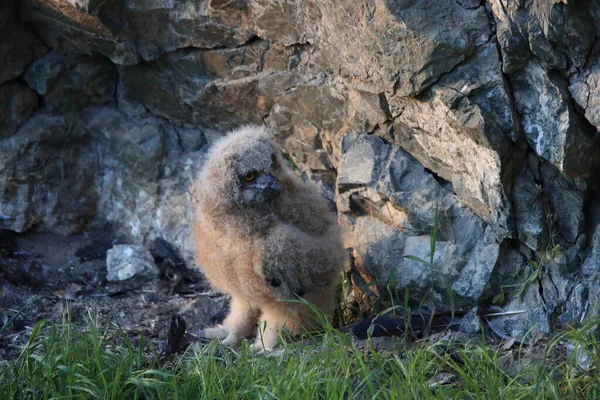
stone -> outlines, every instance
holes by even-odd
[[[571,100],[568,90],[566,80],[555,74],[548,73],[538,62],[532,61],[527,64],[525,69],[512,77],[512,82],[516,86],[515,95],[516,106],[520,114],[525,137],[530,147],[540,156],[555,166],[562,172],[571,177],[578,176],[587,176],[590,172],[590,163],[583,161],[595,154],[597,145],[591,133],[571,104]]]
[[[53,117],[43,113],[37,113],[18,130],[15,134],[0,142],[0,208],[2,214],[11,217],[6,221],[0,221],[3,227],[19,232],[24,232],[36,226],[41,230],[62,234],[80,233],[96,215],[97,195],[92,190],[98,163],[97,155],[91,151],[78,129],[69,129],[70,122],[63,116]]]
[[[480,0],[457,0],[458,4],[462,6],[464,8],[470,10],[475,9],[481,6],[482,1]]]
[[[467,63],[458,67],[425,93],[417,98],[394,97],[389,99],[389,105],[392,115],[397,116],[394,120],[392,133],[385,137],[406,150],[424,166],[449,182],[460,199],[480,217],[494,226],[499,236],[509,236],[508,221],[511,207],[507,200],[506,189],[510,184],[507,179],[521,156],[513,142],[519,140],[519,130],[510,129],[515,121],[515,116],[500,67],[497,51],[493,47],[483,46]],[[481,71],[495,71],[491,73],[481,74]]]
[[[582,318],[581,310],[582,304],[577,302],[578,296],[588,292],[574,288],[573,278],[580,273],[578,266],[582,262],[577,260],[577,250],[572,247],[553,254],[553,250],[545,249],[537,253],[530,253],[526,256],[507,246],[502,245],[498,265],[491,278],[486,297],[489,298],[500,289],[504,295],[500,305],[505,315],[490,317],[488,322],[491,328],[499,334],[526,343],[531,339],[551,333],[555,326],[556,321],[574,321]]]
[[[578,341],[571,340],[565,345],[566,351],[566,355],[570,360],[574,360],[579,368],[579,370],[587,372],[593,368],[595,364],[594,355],[591,350]]]
[[[600,60],[596,60],[589,69],[587,69],[582,73],[578,73],[573,76],[570,81],[569,91],[579,106],[583,109],[586,120],[598,130],[600,130]]]
[[[391,284],[399,294],[408,289],[412,300],[418,303],[425,298],[432,288],[436,307],[447,308],[450,303],[449,289],[452,285],[453,301],[461,307],[475,304],[481,297],[496,264],[498,248],[492,233],[484,234],[485,224],[473,213],[460,208],[457,197],[441,185],[413,158],[397,146],[392,146],[374,135],[346,135],[342,145],[343,154],[338,177],[338,211],[355,217],[351,223],[354,234],[354,255],[357,267],[364,275],[373,277],[378,284],[380,291]],[[431,254],[431,231],[437,214],[436,248],[433,257],[433,265],[429,265]],[[481,271],[481,277],[474,286],[469,286],[474,273]]]
[[[521,70],[532,56],[527,39],[521,33],[518,26],[511,18],[500,0],[489,2],[495,18],[496,24],[496,33],[501,50],[502,60],[502,68],[503,72],[509,74]]]
[[[44,98],[45,103],[49,111],[54,114],[64,114],[75,113],[91,105],[101,105],[115,102],[116,69],[110,61],[103,57],[83,57],[77,58],[71,55],[62,55],[53,51],[36,61],[31,65],[23,76],[28,85]]]
[[[206,49],[222,47],[239,47],[255,36],[243,9],[235,13],[235,23],[226,24],[221,20],[229,18],[223,14],[207,12],[207,7],[190,1],[166,2],[149,2],[145,0],[133,0],[126,3],[125,8],[128,23],[127,30],[136,35],[136,49],[144,60],[152,60],[175,50],[185,48],[202,48]]]
[[[116,101],[115,96],[114,89],[116,82],[116,73],[114,65],[105,58],[84,57],[76,61],[72,67],[65,70],[57,77],[53,85],[49,87],[44,98],[49,111],[54,114],[67,113],[74,113],[81,110],[90,105],[102,105]]]
[[[116,102],[114,90],[116,83],[116,70],[113,64],[107,59],[103,57],[82,57],[78,58],[71,55],[62,55],[55,51],[51,51],[43,57],[37,60],[31,65],[23,76],[28,85],[44,98],[45,103],[49,111],[54,114],[65,114],[77,112],[90,105],[101,105]]]
[[[598,35],[597,28],[595,28],[591,13],[583,7],[578,6],[572,3],[560,1],[561,2],[543,3],[533,3],[533,16],[537,17],[544,33],[556,53],[562,53],[567,55],[569,62],[578,68],[584,67],[588,59],[591,50]]]
[[[584,215],[585,193],[587,186],[583,180],[575,179],[570,179],[559,173],[554,166],[547,163],[542,163],[540,168],[542,183],[542,194],[545,200],[544,204],[546,216],[546,222],[551,236],[555,236],[559,233],[569,244],[575,244],[580,234],[583,233],[585,216]]]
[[[375,186],[380,175],[380,170],[388,156],[390,146],[385,144],[382,140],[367,140],[363,137],[358,135],[349,135],[344,138],[342,147],[344,154],[338,176],[337,185],[341,193],[354,187],[361,186]]]
[[[478,309],[477,307],[468,311],[462,318],[460,326],[458,331],[470,334],[475,334],[481,332],[481,326],[482,322],[480,317],[478,313]]]
[[[38,37],[26,26],[20,22],[17,13],[17,0],[6,0],[0,3],[0,35],[3,39],[0,44],[0,84],[17,77],[23,73],[29,64],[48,51],[46,47]]]
[[[184,48],[199,48],[238,47],[251,40],[255,35],[245,9],[238,8],[236,13],[224,12],[217,7],[212,9],[189,1],[169,2],[150,2],[137,0],[125,2],[114,1],[94,2],[92,8],[87,0],[70,3],[66,1],[48,0],[26,0],[21,8],[21,14],[24,20],[34,23],[37,31],[47,39],[53,48],[76,53],[92,54],[99,53],[109,57],[115,64],[128,65],[136,64],[140,58],[147,61],[156,59],[167,53]]]
[[[575,327],[582,324],[589,311],[595,314],[595,310],[590,310],[589,293],[590,288],[597,291],[599,286],[591,284],[578,283],[573,289],[564,305],[565,310],[561,315],[559,320],[562,326],[571,326]]]
[[[495,333],[506,339],[514,338],[517,342],[524,343],[528,343],[531,339],[546,335],[550,332],[550,321],[547,309],[539,293],[539,288],[536,281],[525,290],[523,301],[517,297],[512,298],[503,306],[503,310],[509,314],[502,316],[497,316],[488,318],[488,324]]]
[[[62,55],[55,51],[50,51],[49,53],[33,62],[24,74],[23,78],[32,89],[36,91],[40,95],[46,95],[50,87],[54,86],[62,71],[73,66],[77,60],[74,56]]]
[[[259,83],[260,90],[272,101],[271,111],[266,122],[273,127],[274,133],[285,150],[299,167],[305,169],[311,178],[332,186],[335,182],[334,167],[340,160],[339,144],[344,131],[344,126],[342,122],[346,114],[346,97],[343,91],[345,87],[334,80],[327,74],[320,74],[309,79],[294,79],[292,75],[287,73],[276,73],[262,79]]]
[[[306,43],[312,40],[312,36],[306,28],[309,23],[322,17],[317,3],[309,2],[292,2],[278,3],[272,2],[266,3],[262,6],[256,6],[252,8],[254,27],[258,36],[271,41],[276,41],[287,46],[299,43]],[[299,7],[304,7],[301,13]]]
[[[507,72],[519,69],[530,53],[552,68],[565,71],[570,63],[580,68],[584,66],[597,34],[589,11],[594,5],[587,7],[572,3],[559,1],[518,3],[499,0],[490,1],[491,9],[498,24],[498,35],[504,58],[508,61]],[[528,47],[529,51],[524,50]]]
[[[155,118],[128,118],[117,110],[110,107],[94,107],[85,111],[83,117],[89,124],[85,129],[89,134],[97,139],[106,148],[110,150],[112,157],[124,164],[129,171],[139,180],[154,181],[162,175],[166,157],[166,127],[164,122]]]
[[[543,190],[539,173],[539,161],[534,155],[529,155],[521,171],[515,178],[513,188],[514,209],[515,209],[518,239],[535,251],[542,250],[548,241],[549,229],[546,218],[548,210],[544,210],[540,198],[543,194]]]
[[[495,44],[489,43],[480,46],[467,62],[457,66],[453,72],[442,77],[439,81],[440,88],[436,90],[439,94],[451,108],[462,110],[468,115],[471,107],[478,107],[488,127],[484,126],[483,135],[493,148],[503,156],[505,152],[513,147],[509,144],[504,142],[503,138],[496,129],[498,129],[516,143],[521,139],[522,133],[518,124],[518,116],[510,94],[510,89],[500,70],[501,65],[497,48]],[[443,90],[447,88],[454,91]]]
[[[205,132],[196,128],[183,126],[177,127],[173,126],[176,132],[179,140],[179,144],[182,150],[186,152],[195,152],[200,150],[208,144]]]
[[[428,3],[389,1],[375,7],[366,3],[344,3],[326,1],[319,2],[320,14],[329,22],[323,25],[325,32],[321,35],[319,45],[324,49],[318,56],[319,62],[340,71],[342,75],[370,82],[386,89],[394,87],[398,96],[415,96],[433,84],[444,74],[463,62],[475,51],[476,47],[488,41],[491,33],[488,19],[483,8],[466,9],[456,2],[434,2]],[[433,18],[437,23],[429,23]]]
[[[389,129],[389,122],[392,117],[387,100],[386,93],[380,87],[363,82],[356,82],[348,86],[347,107],[347,124],[352,127],[356,131],[360,131],[368,133],[373,133],[377,131]]]
[[[500,249],[500,245],[496,243],[480,243],[474,250],[467,263],[462,270],[461,274],[452,286],[452,291],[459,296],[468,298],[475,301],[480,299],[491,277],[497,262]]]
[[[139,58],[132,42],[118,40],[118,32],[107,27],[98,15],[112,21],[121,27],[128,26],[119,22],[123,19],[118,16],[121,12],[118,2],[110,1],[98,3],[93,15],[87,12],[86,7],[78,8],[66,1],[58,0],[22,0],[20,6],[19,13],[22,19],[32,25],[37,33],[54,49],[58,49],[66,53],[85,54],[89,55],[100,53],[110,58],[116,64],[135,64]]]
[[[126,245],[116,245],[107,251],[106,261],[107,267],[107,281],[114,282],[135,279],[141,281],[149,281],[157,278],[159,274],[159,270],[156,266],[150,252],[142,246]]]
[[[10,81],[0,85],[0,102],[3,106],[0,109],[0,140],[4,139],[14,134],[19,127],[38,109],[38,96],[31,90],[24,85],[15,81]]]
[[[231,54],[222,57],[228,60],[225,68],[221,55],[214,54],[226,52],[221,50],[206,52],[202,51],[179,53],[174,53],[151,63],[119,68],[119,106],[126,110],[146,109],[154,114],[174,121],[210,128],[224,132],[249,121],[259,122],[271,102],[261,93],[257,79],[253,77],[242,78],[231,82],[219,79],[219,75],[226,75],[238,66],[257,71],[260,69],[260,56],[252,56],[249,49],[245,49],[235,57]],[[253,98],[258,109],[252,110],[246,107],[249,96]]]
[[[582,267],[582,271],[587,279],[600,272],[600,230],[597,226],[596,229],[591,239],[590,249],[584,262]]]
[[[1,227],[22,233],[33,228],[65,235],[110,225],[115,236],[122,236],[131,243],[140,244],[151,240],[151,236],[167,236],[189,258],[192,251],[189,240],[189,225],[193,218],[191,185],[204,156],[203,147],[194,152],[185,152],[181,149],[177,133],[170,125],[157,118],[140,118],[130,117],[109,106],[101,107],[88,107],[75,117],[53,116],[40,112],[26,123],[12,136],[0,142],[0,193]]]

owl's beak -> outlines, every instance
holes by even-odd
[[[260,203],[278,196],[280,193],[280,188],[277,179],[272,175],[268,173],[260,173],[256,178],[250,182],[242,182],[242,193],[246,202],[249,203]]]
[[[277,180],[273,175],[267,173],[266,175],[265,173],[266,182],[269,188],[270,188],[277,191],[279,190],[279,188]]]
[[[276,178],[272,175],[267,173],[265,176],[266,185],[265,185],[263,190],[265,191],[267,195],[271,196],[280,194],[279,193],[279,186]]]

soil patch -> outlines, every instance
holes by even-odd
[[[227,310],[227,298],[211,290],[201,272],[192,266],[181,265],[180,260],[164,260],[164,251],[156,261],[161,271],[159,279],[144,283],[134,281],[108,282],[105,256],[106,250],[119,240],[104,232],[93,232],[81,235],[65,237],[46,233],[31,233],[20,235],[7,231],[0,231],[0,330],[0,359],[9,360],[17,357],[36,323],[44,319],[54,323],[70,322],[75,327],[84,327],[92,323],[102,326],[109,324],[124,331],[130,336],[164,342],[167,338],[171,319],[174,314],[180,314],[186,321],[188,332],[202,329],[221,319]],[[164,241],[158,246],[164,250]]]

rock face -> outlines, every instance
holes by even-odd
[[[557,324],[579,322],[600,307],[598,295],[600,252],[600,185],[597,176],[600,130],[600,6],[598,2],[533,1],[365,1],[296,0],[281,2],[202,0],[146,1],[26,0],[4,2],[0,9],[0,73],[0,227],[22,232],[33,229],[69,234],[107,225],[131,242],[148,245],[156,236],[165,237],[191,259],[189,228],[195,199],[189,188],[211,143],[226,131],[247,123],[266,124],[304,177],[320,182],[324,194],[337,203],[341,223],[353,238],[354,284],[374,282],[378,295],[408,293],[411,305],[468,311],[473,322],[478,309],[494,303],[516,313],[493,321],[495,329],[513,337],[550,332]],[[430,240],[435,226],[435,252]]]

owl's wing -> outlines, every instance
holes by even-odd
[[[262,266],[265,280],[281,298],[294,298],[316,289],[329,286],[333,277],[332,271],[338,271],[343,261],[343,254],[336,225],[332,226],[331,230],[317,236],[309,234],[292,225],[286,224],[280,224],[271,230],[267,238]]]

